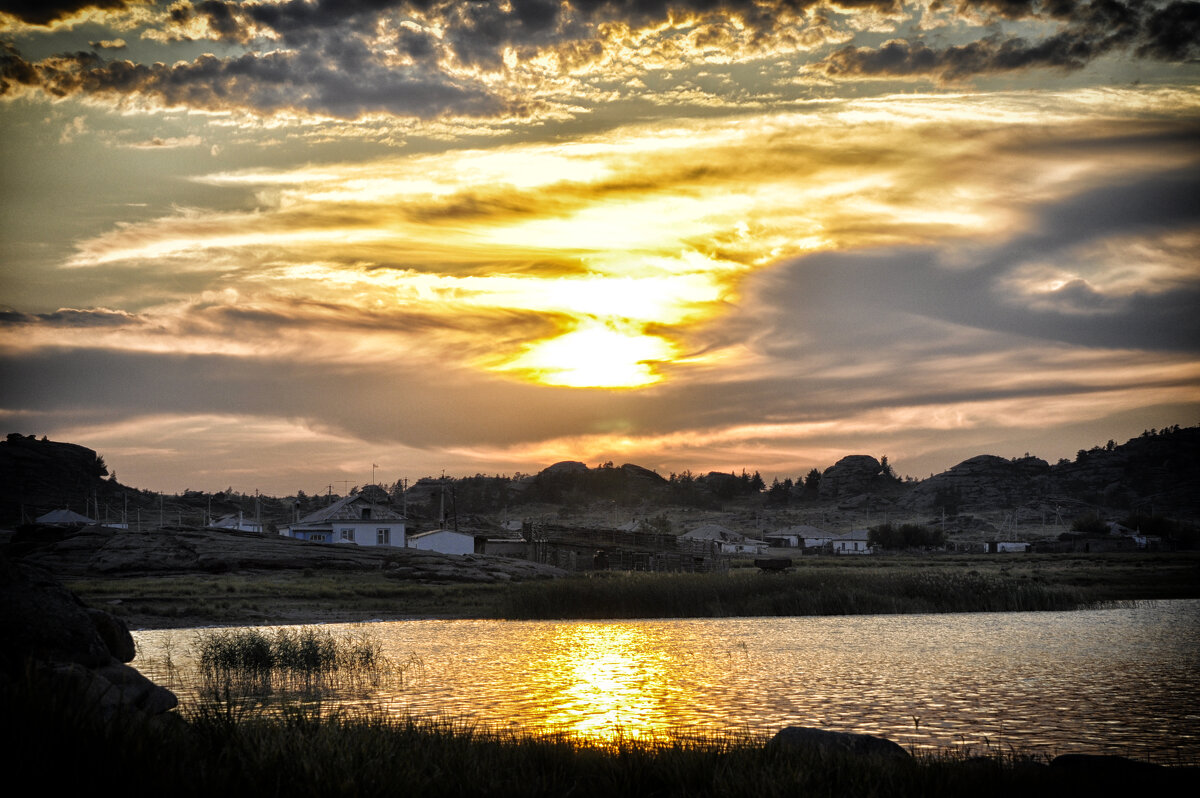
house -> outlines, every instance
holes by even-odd
[[[97,521],[75,512],[68,509],[57,509],[49,512],[37,518],[35,523],[54,526],[74,526],[95,525]]]
[[[839,536],[834,537],[831,542],[832,551],[836,554],[868,554],[872,553],[869,543],[869,531],[865,529],[856,529]]]
[[[703,524],[678,537],[682,541],[698,542],[713,544],[722,554],[758,554],[765,553],[768,546],[766,542],[748,539],[743,535],[725,527],[715,524]]]
[[[774,545],[786,547],[807,548],[821,547],[832,541],[837,536],[810,525],[797,525],[784,528],[765,536],[766,541]]]
[[[342,499],[302,518],[291,525],[281,529],[280,534],[297,539],[318,542],[351,543],[364,546],[383,546],[404,547],[406,543],[404,516],[386,504],[359,493]]]
[[[987,553],[1024,553],[1030,551],[1030,544],[1027,542],[1003,541],[987,541]]]
[[[239,513],[226,515],[217,520],[210,523],[208,528],[228,530],[245,531],[260,533],[263,531],[263,525],[255,521],[246,520],[242,512],[237,512]]]
[[[446,529],[437,529],[408,536],[405,545],[410,548],[455,555],[470,554],[475,553],[475,536],[468,534]]]

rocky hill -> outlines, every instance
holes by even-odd
[[[1012,508],[1043,505],[1049,507],[1083,505],[1149,515],[1172,515],[1193,519],[1200,513],[1200,428],[1177,428],[1140,436],[1120,445],[1110,441],[1107,445],[1079,451],[1074,461],[1063,460],[1054,465],[1032,455],[1010,460],[989,455],[976,456],[915,485],[900,499],[900,505],[918,510],[948,509],[947,511]]]
[[[30,521],[38,515],[51,509],[70,508],[83,514],[93,505],[98,495],[109,493],[108,469],[102,457],[93,450],[76,444],[58,442],[12,433],[0,442],[0,521],[11,523],[22,520]]]
[[[500,517],[523,517],[530,509],[571,514],[588,507],[628,507],[647,517],[668,506],[702,511],[779,510],[821,506],[853,512],[897,511],[919,515],[1006,511],[1069,519],[1084,511],[1169,516],[1191,522],[1200,521],[1200,426],[1148,432],[1123,444],[1109,443],[1078,452],[1076,458],[1052,464],[1033,455],[1010,459],[982,453],[918,483],[898,480],[885,459],[850,454],[822,472],[814,469],[806,478],[766,487],[758,473],[661,474],[634,464],[589,466],[577,461],[558,462],[533,475],[425,478],[414,483],[404,495],[397,484],[390,489],[391,502],[405,507],[411,530],[441,524],[441,513],[468,528],[491,533]],[[261,518],[267,528],[323,506],[334,497],[304,495],[278,498],[192,491],[168,498],[120,485],[96,452],[81,446],[11,433],[0,445],[0,523],[14,527],[52,509],[68,507],[79,512],[126,514],[132,525],[137,512],[143,528],[165,524],[203,526],[206,519],[240,511],[247,518]]]

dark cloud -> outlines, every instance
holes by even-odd
[[[142,64],[126,60],[105,61],[93,52],[65,53],[36,62],[26,62],[12,46],[2,45],[0,52],[0,96],[12,90],[14,84],[36,86],[56,98],[79,95],[121,97],[133,95],[157,100],[166,105],[217,110],[240,109],[268,112],[294,109],[346,118],[377,112],[424,118],[448,114],[483,116],[518,110],[480,87],[439,74],[407,69],[389,69],[365,62],[353,73],[314,54],[288,52],[248,53],[233,59],[204,54],[190,62]],[[356,64],[356,54],[351,46],[337,53],[344,63]]]
[[[1195,168],[1113,183],[1040,210],[1040,228],[979,256],[970,269],[944,269],[937,249],[901,249],[869,253],[825,253],[804,258],[765,276],[758,292],[772,310],[760,320],[764,338],[776,338],[775,347],[793,347],[798,354],[814,336],[846,357],[888,347],[888,340],[904,337],[887,320],[902,316],[1047,342],[1098,349],[1131,349],[1167,353],[1200,353],[1200,276],[1167,289],[1108,295],[1083,282],[1069,282],[1056,291],[1027,298],[1013,293],[1006,279],[1026,263],[1069,262],[1069,249],[1124,236],[1158,236],[1169,231],[1200,229],[1200,169]]]
[[[61,308],[53,313],[31,314],[10,310],[0,311],[0,327],[9,327],[27,325],[39,325],[72,328],[118,327],[141,325],[143,321],[138,317],[125,311],[102,309],[85,310],[65,308]]]
[[[1041,3],[1001,0],[982,2],[960,2],[959,11],[980,8],[1011,18],[1043,17],[1064,22],[1054,35],[1035,41],[995,33],[967,44],[933,48],[918,40],[890,40],[878,48],[847,46],[833,53],[821,65],[822,71],[831,76],[928,76],[948,80],[1041,67],[1079,70],[1098,57],[1117,50],[1130,50],[1140,57],[1168,61],[1186,61],[1200,57],[1200,2],[1188,0],[1155,8],[1142,3],[1101,0],[1085,3]]]
[[[117,10],[140,4],[137,0],[0,0],[0,13],[7,13],[28,24],[47,26],[57,20],[68,17],[81,10],[91,8],[106,10]]]

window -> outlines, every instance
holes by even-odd
[[[355,538],[353,528],[342,528],[341,531],[340,539],[344,541],[349,541],[353,542]]]
[[[323,533],[312,533],[309,537],[309,541],[320,542],[326,542],[328,537]]]
[[[361,509],[360,516],[361,520],[370,520],[371,516],[371,508],[365,507]]]
[[[377,545],[390,545],[390,529],[386,528],[377,529]]]

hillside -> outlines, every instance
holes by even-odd
[[[898,480],[885,459],[853,454],[822,470],[766,486],[758,473],[660,474],[634,464],[589,466],[575,461],[558,462],[533,475],[418,479],[403,495],[399,485],[362,488],[388,493],[393,502],[404,507],[413,529],[439,525],[444,511],[448,522],[483,531],[499,530],[501,520],[538,517],[605,527],[640,518],[670,531],[672,522],[661,512],[675,507],[674,518],[697,523],[719,521],[737,526],[797,523],[859,524],[880,515],[920,518],[995,515],[1068,524],[1084,512],[1117,518],[1131,515],[1166,516],[1192,524],[1200,519],[1200,426],[1148,432],[1121,445],[1112,441],[1079,452],[1074,460],[1051,464],[1031,454],[1012,460],[981,453],[921,482]],[[13,433],[0,443],[0,523],[12,526],[28,523],[44,512],[65,507],[101,519],[127,519],[135,529],[162,526],[197,527],[228,513],[261,519],[267,530],[327,504],[331,496],[256,497],[230,491],[163,496],[122,485],[109,472],[102,456],[86,447]]]

